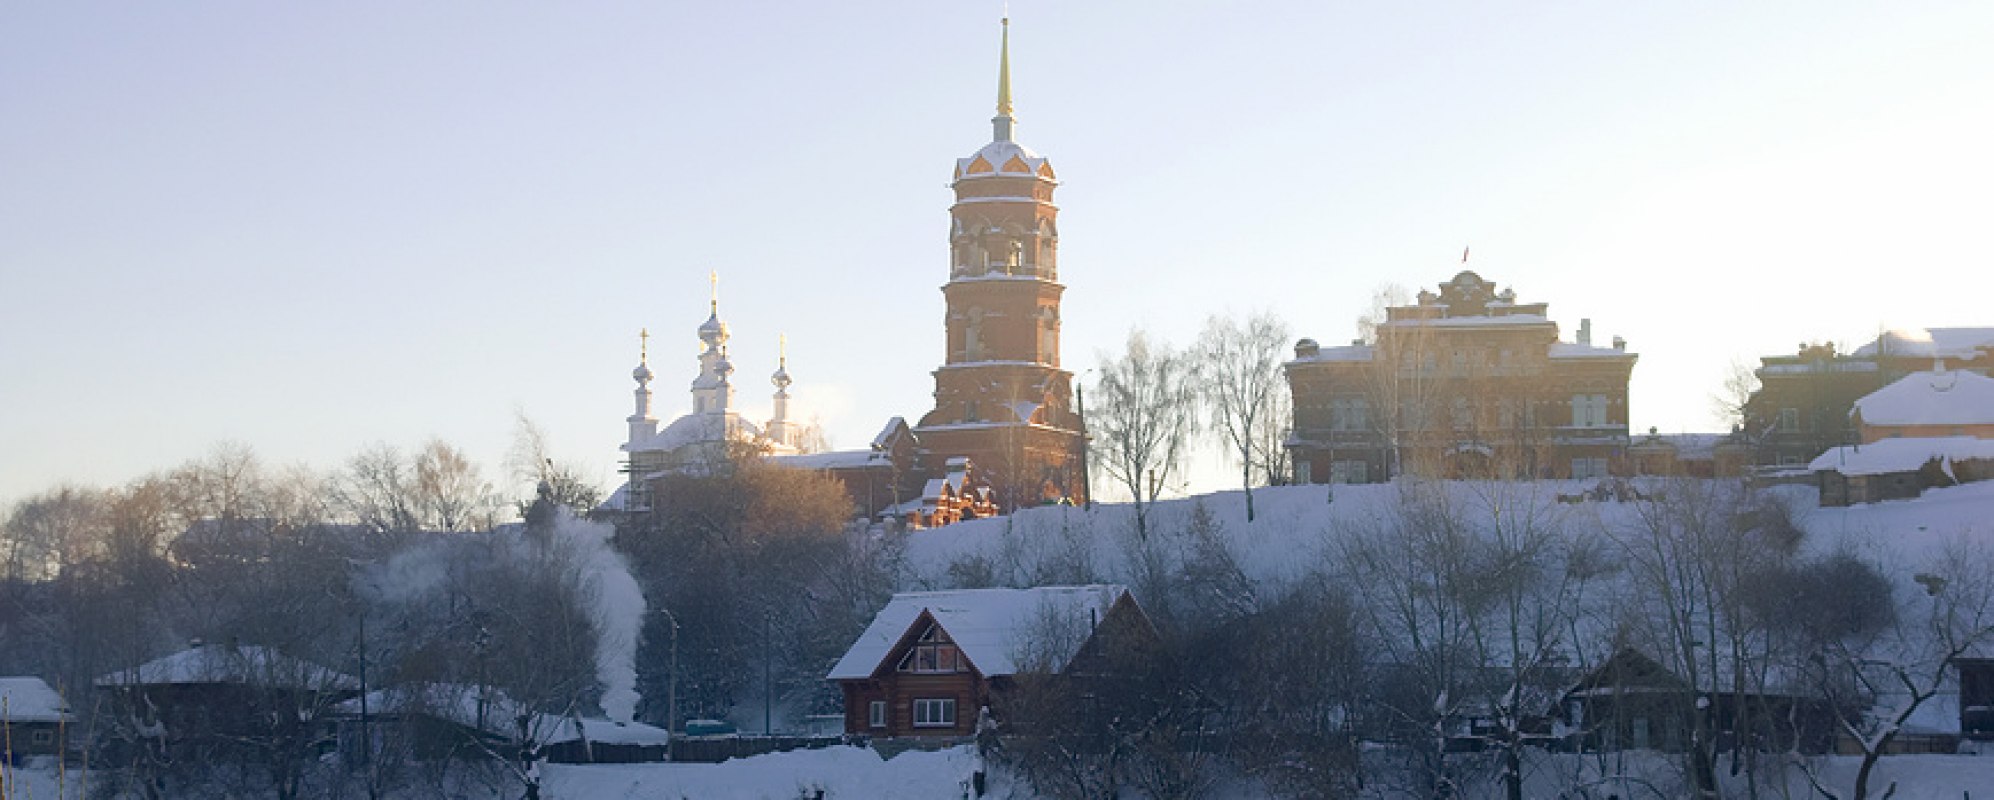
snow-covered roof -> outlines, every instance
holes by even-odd
[[[0,699],[4,699],[5,722],[64,722],[70,718],[67,708],[59,694],[40,678],[31,676],[0,677]]]
[[[1563,342],[1557,342],[1550,345],[1548,356],[1553,359],[1617,358],[1632,359],[1637,355],[1621,349]]]
[[[1979,348],[1994,348],[1994,327],[1955,327],[1951,328],[1934,328],[1886,332],[1876,340],[1857,349],[1853,354],[1862,357],[1872,357],[1882,354],[1893,356],[1971,358]]]
[[[1530,314],[1507,314],[1496,316],[1479,315],[1473,316],[1414,318],[1393,320],[1383,323],[1380,327],[1459,327],[1548,325],[1552,324],[1545,316]]]
[[[358,688],[358,682],[351,677],[262,646],[207,644],[193,647],[131,668],[104,675],[94,682],[100,687],[171,684],[252,684],[266,687],[317,690]]]
[[[1291,363],[1330,362],[1368,362],[1374,358],[1374,348],[1369,345],[1348,345],[1346,346],[1324,347],[1317,350],[1313,355],[1295,357]]]
[[[671,734],[664,729],[638,722],[617,722],[598,717],[571,718],[567,717],[552,718],[542,715],[543,721],[551,722],[541,727],[541,739],[544,744],[556,744],[585,737],[590,743],[628,745],[667,745]],[[578,734],[576,726],[578,722],[580,726]]]
[[[1702,433],[1700,434],[1666,434],[1658,437],[1677,448],[1677,457],[1684,459],[1713,458],[1717,447],[1730,438],[1729,434]]]
[[[798,469],[817,470],[848,469],[889,465],[877,451],[868,450],[847,450],[771,457],[769,461],[784,466]]]
[[[1759,368],[1758,372],[1765,374],[1801,374],[1821,372],[1853,373],[1858,372],[1876,372],[1879,368],[1874,361],[1849,361],[1815,362],[1811,361],[1803,363],[1769,363]]]
[[[1812,461],[1809,466],[1812,471],[1832,470],[1848,476],[1873,475],[1914,471],[1937,458],[1944,465],[1950,462],[1969,459],[1994,459],[1994,439],[1957,436],[1953,437],[1915,437],[1886,439],[1870,444],[1855,446],[1838,446],[1827,451]]]
[[[452,683],[428,683],[377,690],[367,694],[368,711],[373,714],[422,713],[502,737],[517,736],[517,720],[525,707],[500,690]],[[585,735],[588,741],[609,744],[667,744],[670,734],[663,729],[637,722],[619,722],[593,717],[576,718],[554,714],[534,713],[530,731],[545,745],[575,740]],[[334,710],[346,714],[358,714],[361,710],[360,698],[341,702]],[[483,726],[479,725],[480,696],[484,705]]]
[[[870,446],[875,449],[886,449],[891,443],[896,434],[900,431],[908,427],[904,417],[896,416],[890,418],[871,442]]]
[[[1088,631],[1128,590],[1121,585],[1099,584],[1079,586],[1050,586],[1025,589],[984,589],[896,594],[826,677],[832,680],[867,678],[886,666],[883,662],[924,611],[945,631],[980,674],[986,677],[1015,674],[1031,646],[1053,645],[1059,651],[1046,653],[1050,661],[1063,667],[1078,652],[1086,637],[1066,637],[1075,641],[1046,642],[1033,640],[1043,627],[1063,623]]]
[[[957,159],[955,177],[959,180],[1002,175],[1007,176],[1035,176],[1046,163],[1046,159],[1020,144],[1012,141],[992,141],[967,158]],[[979,159],[988,165],[988,169],[978,169],[973,167]],[[1013,163],[1013,158],[1025,168],[1019,171]]]
[[[1994,379],[1963,370],[1948,370],[1943,372],[1929,371],[1912,373],[1856,401],[1854,407],[1864,423],[1871,425],[1971,425],[1994,424]]]

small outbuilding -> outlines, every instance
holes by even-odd
[[[56,755],[63,752],[65,728],[72,720],[67,706],[60,695],[38,676],[0,677],[0,726],[6,730],[7,756],[14,760],[28,756]]]
[[[1154,626],[1126,588],[1118,584],[906,593],[895,595],[826,677],[840,685],[845,699],[845,732],[850,735],[943,737],[966,736],[974,731],[978,714],[1022,672],[1064,673],[1087,653],[1124,644],[1129,637],[1152,643],[1158,639]]]

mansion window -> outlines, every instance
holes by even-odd
[[[1360,460],[1341,460],[1332,462],[1331,467],[1330,483],[1336,483],[1351,484],[1368,482],[1367,467],[1367,462]]]
[[[916,699],[913,702],[914,727],[953,727],[956,721],[956,700],[952,698],[945,699]]]
[[[1777,424],[1777,430],[1784,432],[1796,432],[1800,430],[1799,409],[1789,407],[1779,409]]]
[[[1607,459],[1602,457],[1572,458],[1572,479],[1591,479],[1604,478],[1608,476],[1607,465]]]
[[[1607,425],[1607,396],[1602,394],[1581,394],[1572,396],[1572,427],[1603,427]]]
[[[1365,398],[1339,398],[1332,400],[1331,431],[1361,431],[1367,428],[1367,410]]]
[[[966,672],[967,664],[952,641],[938,625],[930,624],[914,645],[900,661],[896,671],[924,674]]]
[[[872,728],[886,728],[887,714],[887,702],[882,700],[875,700],[868,703],[868,725]]]
[[[1457,397],[1452,400],[1451,416],[1454,430],[1469,430],[1473,425],[1472,407],[1466,398]]]

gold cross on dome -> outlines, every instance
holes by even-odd
[[[647,362],[648,348],[648,340],[649,336],[647,327],[640,329],[640,362]]]

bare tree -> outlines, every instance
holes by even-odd
[[[1890,624],[1872,627],[1873,632],[1860,629],[1831,631],[1820,639],[1823,648],[1807,660],[1816,681],[1837,711],[1840,731],[1860,749],[1862,760],[1846,797],[1863,800],[1871,796],[1870,781],[1877,763],[1920,707],[1944,690],[1954,660],[1994,643],[1994,552],[1985,543],[1959,538],[1937,552],[1911,580],[1917,587],[1897,586],[1911,595],[1890,618]],[[1829,591],[1815,594],[1822,604],[1848,608],[1844,599],[1851,588],[1864,581],[1823,580]],[[1811,785],[1824,798],[1840,800],[1844,795],[1830,789],[1808,762],[1795,759]],[[1868,615],[1888,615],[1890,611],[1854,606]],[[1882,797],[1891,797],[1897,789],[1895,781],[1883,789]],[[1846,621],[1828,617],[1829,624],[1846,625]]]
[[[1358,340],[1364,344],[1376,344],[1378,340],[1378,328],[1388,319],[1388,308],[1404,305],[1413,299],[1411,293],[1402,285],[1395,283],[1386,283],[1378,286],[1373,291],[1370,305],[1364,313],[1359,316],[1357,324]]]
[[[332,496],[335,507],[355,522],[380,533],[413,531],[419,528],[418,510],[413,488],[414,479],[407,461],[395,447],[383,443],[372,446],[354,455],[333,485]]]
[[[440,440],[432,439],[417,453],[413,464],[415,497],[426,527],[433,530],[460,531],[488,529],[496,522],[498,503],[491,486],[483,479],[477,466],[458,449]]]
[[[1152,344],[1146,334],[1139,329],[1130,332],[1125,352],[1116,360],[1101,355],[1101,380],[1086,423],[1097,443],[1092,464],[1128,490],[1134,502],[1138,537],[1146,537],[1148,504],[1153,503],[1171,473],[1178,467],[1184,448],[1196,426],[1194,390],[1190,360],[1161,344]]]
[[[1598,576],[1600,559],[1566,534],[1562,514],[1542,497],[1534,484],[1492,481],[1454,483],[1402,479],[1396,499],[1374,527],[1349,538],[1342,553],[1349,584],[1364,594],[1362,607],[1390,675],[1381,675],[1376,686],[1388,736],[1406,743],[1429,788],[1442,795],[1458,786],[1470,764],[1449,755],[1449,738],[1471,737],[1500,758],[1494,769],[1507,797],[1522,798],[1527,741],[1581,646],[1573,634],[1588,588]]]
[[[1203,389],[1202,396],[1210,411],[1212,427],[1241,465],[1247,522],[1254,520],[1253,489],[1257,456],[1265,452],[1267,440],[1283,438],[1279,431],[1290,422],[1279,414],[1279,404],[1287,389],[1281,358],[1290,338],[1286,324],[1265,311],[1246,320],[1243,326],[1229,319],[1216,316],[1209,318],[1195,357]]]
[[[584,477],[582,468],[571,462],[555,461],[546,432],[521,412],[516,414],[513,442],[507,453],[506,465],[516,483],[531,487],[529,496],[516,502],[523,517],[527,508],[540,496],[547,496],[550,501],[569,508],[579,515],[588,513],[602,502],[602,493],[597,483]]]
[[[1760,389],[1760,382],[1752,367],[1734,358],[1726,367],[1720,389],[1710,396],[1711,414],[1720,424],[1735,428],[1743,425],[1746,419],[1747,405],[1752,397]]]

